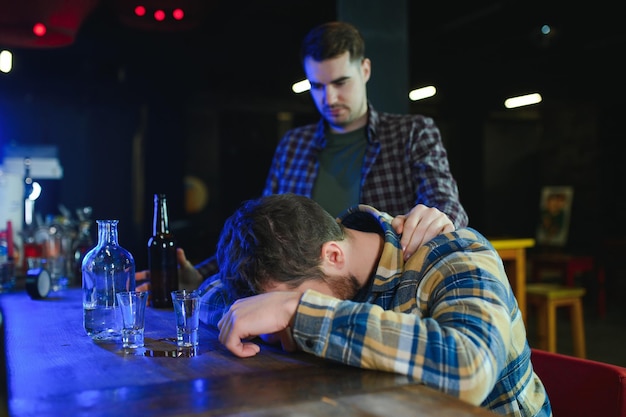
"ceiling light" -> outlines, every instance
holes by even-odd
[[[536,104],[542,101],[542,96],[538,93],[534,93],[521,96],[513,97],[506,99],[504,103],[505,107],[510,109],[529,105]]]
[[[160,22],[164,20],[166,16],[164,11],[159,9],[154,12],[154,19]]]
[[[179,20],[183,19],[184,15],[184,13],[183,9],[179,8],[177,8],[173,10],[172,15],[175,20]]]
[[[47,30],[46,26],[42,23],[38,22],[33,27],[33,32],[36,36],[41,37],[45,35]]]
[[[292,91],[296,93],[297,94],[310,90],[310,83],[308,79],[305,79],[300,81],[293,84],[292,87]]]
[[[12,54],[10,51],[6,50],[2,50],[1,52],[0,50],[0,72],[2,72],[7,73],[11,71],[12,67]]]
[[[434,96],[436,93],[436,88],[433,86],[428,86],[424,87],[412,90],[409,93],[409,99],[413,101],[421,100],[427,98]]]

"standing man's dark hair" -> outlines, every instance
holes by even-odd
[[[345,52],[349,52],[351,61],[359,60],[365,57],[365,43],[363,38],[359,31],[350,23],[336,21],[323,24],[311,30],[303,40],[301,48],[301,61],[303,64],[306,57],[310,57],[319,62],[328,59],[337,57]]]

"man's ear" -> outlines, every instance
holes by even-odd
[[[362,62],[361,63],[361,69],[363,78],[365,82],[369,81],[371,74],[371,62],[369,58],[363,58]]]
[[[344,268],[345,264],[345,255],[343,247],[336,241],[330,241],[324,243],[321,250],[322,262],[322,266],[331,270],[340,270]]]

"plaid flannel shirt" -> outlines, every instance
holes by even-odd
[[[292,330],[294,339],[301,349],[320,357],[359,367],[410,375],[414,380],[506,416],[551,416],[551,409],[543,385],[532,368],[524,324],[501,260],[489,242],[475,230],[467,228],[440,235],[423,246],[405,264],[398,237],[390,224],[392,216],[362,205],[347,210],[339,219],[345,219],[356,211],[366,212],[377,218],[384,232],[385,242],[381,258],[370,286],[359,300],[341,300],[310,290],[303,293]],[[203,286],[201,321],[215,325],[231,303],[216,275]]]

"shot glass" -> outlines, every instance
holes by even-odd
[[[200,301],[200,296],[196,291],[181,290],[171,292],[176,319],[177,335],[177,346],[180,348],[195,348],[198,344],[199,311]]]
[[[122,315],[123,326],[122,327],[122,340],[124,348],[140,348],[144,347],[145,312],[148,298],[148,292],[130,291],[124,291],[116,294]]]

